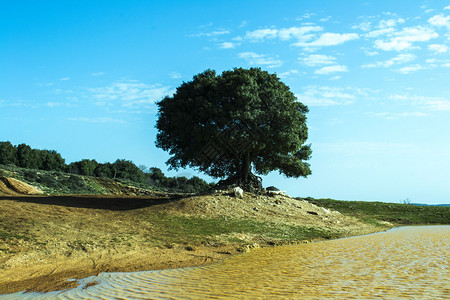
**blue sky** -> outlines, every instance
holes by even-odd
[[[58,150],[68,163],[86,158],[112,162],[119,158],[131,159],[138,165],[157,166],[170,175],[165,164],[169,154],[155,147],[156,101],[173,93],[177,86],[209,68],[220,72],[237,67],[258,67],[278,75],[310,110],[308,123],[313,156],[310,162],[313,174],[306,179],[288,179],[275,172],[263,178],[265,186],[274,185],[294,196],[328,197],[347,200],[371,200],[391,202],[409,201],[433,204],[450,202],[450,1],[384,1],[142,1],[0,1],[0,140],[28,144],[35,148]],[[186,176],[199,175],[195,170],[180,170],[178,174]]]

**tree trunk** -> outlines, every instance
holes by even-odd
[[[251,165],[250,152],[249,154],[248,152],[244,154],[242,165],[241,174],[240,174],[242,179],[245,181],[247,181],[251,173]]]
[[[250,153],[245,153],[242,158],[241,167],[238,173],[224,180],[219,181],[215,188],[219,189],[223,189],[225,190],[231,187],[239,186],[245,191],[257,194],[263,193],[264,191],[262,184],[261,178],[251,173],[251,158]]]

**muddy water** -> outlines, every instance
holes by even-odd
[[[173,299],[232,298],[254,298],[340,299],[450,299],[450,275],[449,271],[450,243],[450,226],[423,226],[419,227],[404,227],[377,234],[316,243],[260,249],[205,267],[147,272],[125,273],[107,273],[85,279],[79,288],[63,292],[43,294],[16,294],[5,296],[35,299],[87,299],[150,299],[169,298]],[[96,280],[99,285],[83,288],[83,285]]]

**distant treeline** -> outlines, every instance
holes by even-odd
[[[15,146],[8,142],[0,142],[0,164],[9,165],[13,165],[24,168],[52,171],[61,171],[81,175],[111,178],[116,179],[128,180],[145,185],[179,191],[190,192],[199,192],[207,190],[213,186],[200,178],[195,176],[189,179],[185,177],[166,177],[162,171],[158,168],[148,168],[144,166],[137,167],[131,160],[119,159],[112,163],[99,163],[95,160],[84,159],[67,165],[64,158],[57,152],[53,150],[48,150],[32,149],[29,145],[21,144]]]

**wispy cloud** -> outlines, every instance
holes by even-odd
[[[286,41],[292,39],[296,39],[299,41],[305,41],[310,39],[314,36],[309,33],[321,31],[324,29],[320,26],[309,25],[311,26],[307,26],[284,28],[278,29],[274,28],[270,28],[260,29],[252,31],[247,31],[244,38],[251,41],[260,42],[269,39],[273,39],[278,38],[281,40]]]
[[[106,87],[94,88],[89,89],[97,105],[105,105],[120,104],[121,106],[133,108],[149,105],[161,100],[164,96],[172,94],[174,92],[171,87],[154,84],[152,85],[143,83],[136,80],[125,80],[121,81],[117,81]]]
[[[232,49],[237,47],[238,45],[239,47],[239,43],[228,42],[224,42],[220,44],[219,43],[219,48],[224,49]]]
[[[445,16],[441,14],[440,15],[436,15],[432,17],[428,20],[428,23],[436,27],[445,27],[448,29],[450,29],[450,16]]]
[[[449,52],[449,47],[443,44],[430,44],[429,46],[428,44],[428,49],[435,52],[436,54],[440,54]]]
[[[277,59],[264,55],[255,53],[256,52],[242,52],[237,55],[242,59],[246,60],[249,65],[264,66],[268,68],[272,68],[281,66],[283,63],[281,60]]]
[[[356,100],[355,92],[350,89],[321,86],[309,86],[305,87],[303,93],[299,94],[296,94],[297,99],[301,102],[309,106],[324,106],[347,105],[352,103]]]
[[[304,57],[300,57],[299,59],[301,63],[307,66],[311,66],[312,67],[320,65],[326,65],[334,63],[336,59],[335,57],[328,55],[315,54],[311,54]]]
[[[245,36],[246,39],[261,41],[265,39],[273,39],[277,37],[278,35],[278,30],[276,29],[257,29],[259,30],[249,31],[247,32]]]
[[[202,32],[189,35],[191,37],[215,37],[229,34],[232,33],[228,30],[222,29],[216,29],[218,30],[214,30],[206,32]]]
[[[450,100],[443,97],[435,97],[415,95],[405,93],[403,94],[396,94],[389,96],[389,99],[399,101],[405,102],[409,102],[413,104],[421,106],[431,111],[450,111]]]
[[[320,37],[313,41],[309,42],[298,42],[294,44],[296,46],[308,48],[316,48],[329,46],[333,46],[337,45],[342,44],[348,41],[359,39],[359,35],[355,33],[323,33]]]
[[[429,113],[419,112],[403,112],[399,113],[391,112],[384,112],[380,113],[371,113],[369,114],[376,117],[380,117],[380,118],[392,120],[401,118],[416,117],[425,117],[430,115]]]
[[[348,72],[348,70],[347,66],[343,65],[335,65],[331,66],[327,66],[317,70],[314,72],[315,74],[326,75],[331,73],[342,72]]]
[[[174,79],[178,79],[182,78],[182,77],[181,73],[177,72],[172,72],[169,74],[170,78]]]
[[[396,30],[393,28],[382,28],[384,29],[379,29],[371,31],[365,34],[364,35],[364,36],[369,38],[373,38],[385,35],[387,35],[394,32]]]
[[[94,118],[82,117],[78,117],[76,118],[69,118],[70,121],[82,122],[95,123],[116,123],[123,124],[128,123],[125,121],[120,119],[116,119],[107,117],[98,117]]]
[[[396,19],[386,19],[380,20],[380,21],[378,25],[379,28],[382,29],[398,26],[396,25],[405,23],[405,20],[402,18],[398,18]]]
[[[59,102],[48,102],[44,104],[47,106],[50,107],[57,107],[63,105]]]
[[[59,81],[67,81],[71,79],[68,77],[64,77],[59,79],[61,80]]]
[[[94,72],[90,74],[93,76],[102,76],[106,74],[103,72]]]
[[[400,68],[398,71],[403,74],[407,74],[418,71],[424,69],[425,69],[425,67],[419,64],[414,64],[416,65],[407,66]]]
[[[426,42],[439,36],[440,35],[430,28],[420,26],[412,27],[403,28],[401,31],[395,32],[386,40],[380,40],[382,39],[375,40],[374,44],[375,48],[386,51],[400,51],[414,48],[413,43],[418,42]]]
[[[364,65],[361,67],[366,68],[383,67],[387,68],[397,64],[400,64],[412,61],[413,60],[417,57],[413,54],[407,53],[409,54],[400,54],[396,56],[391,59],[383,61],[378,61],[374,63]]]
[[[286,78],[290,76],[298,74],[300,72],[297,70],[293,69],[285,72],[277,73],[278,77],[282,78]]]

